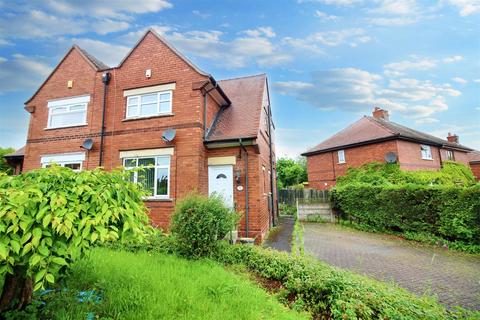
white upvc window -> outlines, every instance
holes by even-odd
[[[343,150],[339,150],[338,153],[338,162],[341,163],[346,163],[345,156],[345,151]]]
[[[146,191],[149,198],[160,198],[169,199],[170,180],[170,155],[163,155],[161,156],[152,156],[128,158],[124,158],[123,161],[124,166],[127,170],[139,167],[143,169],[131,172],[131,182],[142,184]]]
[[[172,90],[167,91],[155,92],[136,95],[132,95],[127,97],[127,103],[126,118],[146,117],[165,114],[172,114]]]
[[[433,160],[432,154],[431,151],[431,147],[427,145],[421,145],[421,155],[422,159],[427,160]]]
[[[447,160],[452,161],[454,161],[455,160],[454,155],[454,151],[452,150],[446,150],[446,152]]]
[[[87,124],[87,106],[90,100],[90,95],[69,98],[49,101],[48,106],[49,111],[48,114],[48,119],[47,128],[58,128],[85,125]]]
[[[85,159],[85,153],[82,152],[78,153],[69,153],[61,154],[45,155],[41,157],[41,163],[43,168],[49,168],[52,164],[56,164],[60,166],[69,168],[77,172],[82,170],[83,162]]]

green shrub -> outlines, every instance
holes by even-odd
[[[280,295],[293,308],[303,308],[312,313],[313,318],[342,319],[453,319],[465,318],[476,319],[480,318],[480,313],[471,312],[461,309],[454,311],[448,311],[433,298],[425,296],[418,297],[402,288],[350,272],[337,269],[320,262],[303,257],[293,256],[279,252],[254,246],[224,245],[217,253],[215,257],[218,261],[228,264],[238,264],[243,265],[260,276],[268,279],[280,281],[285,289]]]
[[[460,186],[473,186],[476,182],[475,178],[470,168],[464,164],[453,162],[444,162],[442,168],[438,171],[425,170],[409,171],[401,171],[399,164],[392,164],[373,162],[364,165],[358,168],[349,168],[346,175],[339,177],[337,182],[337,186],[342,186],[354,183],[358,183],[381,186],[413,184],[422,185],[437,185]]]
[[[353,183],[333,188],[332,193],[332,198],[335,207],[342,212],[342,218],[351,220],[362,225],[367,225],[375,231],[393,231],[412,234],[430,234],[453,242],[457,241],[475,245],[480,245],[480,185],[469,187],[444,186],[400,185],[381,186]]]
[[[179,202],[176,206],[174,214],[172,218],[170,229],[175,239],[177,245],[177,249],[180,254],[190,258],[197,258],[210,255],[216,247],[217,241],[223,239],[230,231],[234,229],[240,216],[233,210],[227,207],[221,198],[216,196],[208,197],[203,196],[196,193],[192,193]]]
[[[0,311],[14,307],[21,308],[31,301],[31,288],[35,291],[44,288],[45,284],[55,282],[58,275],[62,275],[71,263],[79,259],[95,244],[110,241],[142,240],[151,230],[147,225],[148,219],[142,199],[143,194],[134,183],[127,182],[125,173],[119,172],[108,173],[100,169],[76,173],[67,168],[55,166],[48,169],[41,169],[11,177],[0,177],[0,277],[6,277],[3,292],[12,296],[10,301],[2,301]]]
[[[283,203],[279,204],[279,211],[281,215],[287,215],[292,216],[296,215],[296,208],[295,206]]]

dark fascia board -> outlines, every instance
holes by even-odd
[[[416,139],[411,138],[398,135],[397,135],[376,139],[365,141],[355,143],[351,144],[338,146],[316,151],[302,153],[301,156],[308,156],[325,153],[338,150],[354,147],[372,144],[377,143],[394,140],[400,140],[419,143],[427,145],[434,146],[442,148],[446,148],[453,149],[466,152],[472,149],[467,149],[450,146],[443,144],[435,143],[431,141]]]
[[[19,160],[24,158],[24,155],[6,155],[2,157],[5,159],[12,160]]]
[[[244,145],[255,145],[256,143],[256,137],[244,137],[244,138],[235,138],[216,140],[211,141],[207,140],[204,141],[205,146],[208,148],[217,148],[235,146],[240,146],[240,139],[241,139],[241,143]]]
[[[469,164],[480,164],[480,160],[475,160],[473,161],[469,161]]]
[[[212,84],[222,97],[225,101],[226,102],[226,106],[230,106],[231,105],[231,101],[225,93],[221,87],[213,77],[213,76],[210,75],[209,78]]]

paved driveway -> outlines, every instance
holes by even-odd
[[[406,241],[392,236],[369,233],[353,230],[332,224],[304,223],[304,243],[306,252],[332,265],[352,270],[356,272],[369,275],[381,280],[393,280],[403,287],[417,294],[430,293],[437,295],[440,302],[448,306],[458,305],[472,309],[480,310],[480,257],[467,255],[438,248],[433,248]]]

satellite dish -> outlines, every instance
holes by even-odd
[[[81,146],[81,148],[88,150],[91,150],[93,146],[93,140],[91,139],[86,139]]]
[[[170,142],[174,139],[176,134],[176,130],[174,129],[167,129],[169,130],[165,130],[162,134],[162,140],[164,140],[166,142]]]
[[[394,152],[387,152],[389,153],[385,154],[385,161],[388,163],[395,163],[397,160],[397,154]]]

